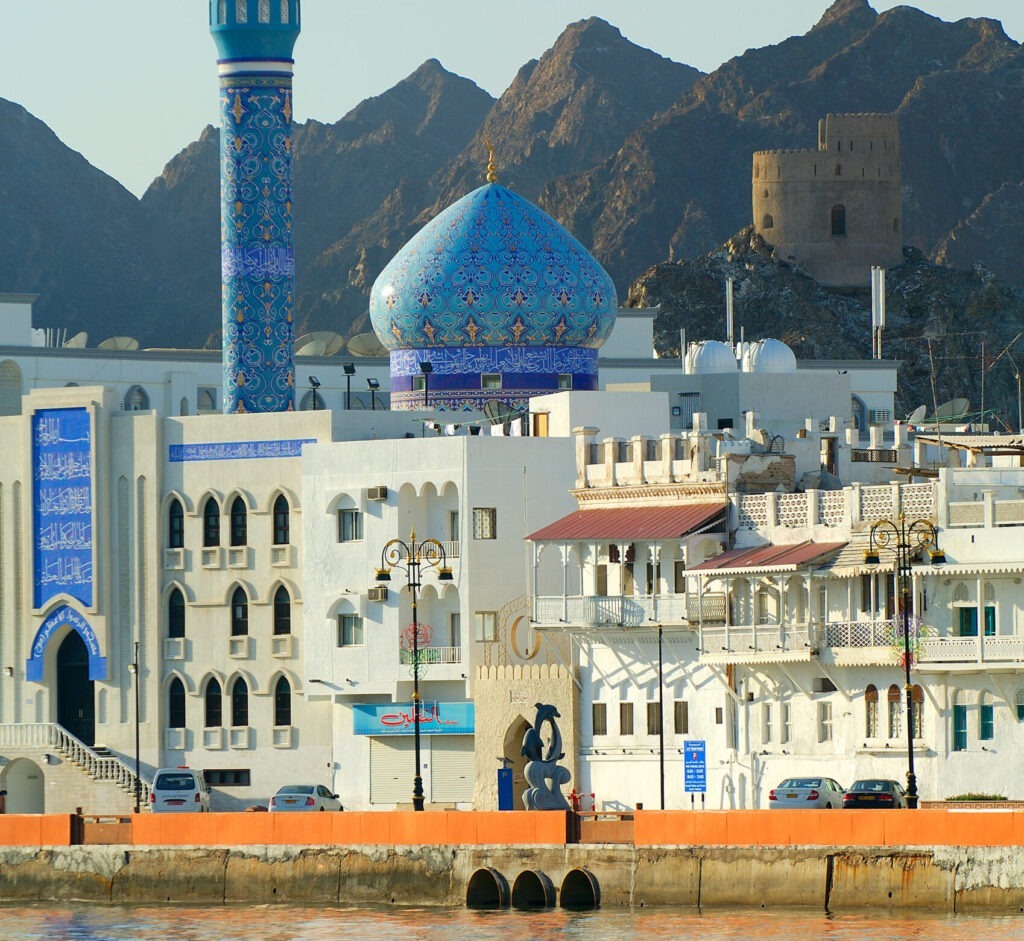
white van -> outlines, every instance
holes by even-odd
[[[158,769],[154,779],[150,799],[150,806],[153,813],[176,812],[210,812],[210,795],[202,772],[183,767]]]

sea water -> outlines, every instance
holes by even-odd
[[[351,941],[620,941],[860,941],[1007,941],[1024,937],[1024,915],[994,916],[908,915],[880,913],[830,916],[808,911],[711,911],[699,913],[689,909],[611,909],[594,912],[484,912],[461,909],[306,907],[285,905],[191,906],[123,906],[41,904],[34,906],[0,906],[0,940],[5,941]]]

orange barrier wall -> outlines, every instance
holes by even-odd
[[[291,814],[285,813],[139,814],[132,819],[132,844],[137,845],[211,845],[230,846],[272,844],[283,845],[465,845],[469,844],[564,845],[567,837],[568,814],[556,812],[346,812],[339,813]]]
[[[634,844],[638,846],[666,845],[749,846],[936,846],[1024,846],[1024,811],[922,809],[917,811],[892,810],[637,811],[634,824]]]
[[[565,845],[571,816],[560,812],[347,812],[329,814],[214,813],[210,814],[141,814],[132,816],[131,831],[133,845],[243,846],[248,845]],[[923,809],[915,811],[836,810],[708,811],[637,811],[634,816],[634,844],[638,846],[676,845],[695,846],[962,846],[1024,846],[1024,811]],[[0,815],[0,846],[65,846],[72,845],[73,815]]]
[[[0,815],[0,846],[71,846],[72,822],[72,815]]]

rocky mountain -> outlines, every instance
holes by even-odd
[[[975,413],[984,411],[995,430],[1017,429],[1016,363],[1024,364],[1024,291],[1000,281],[983,265],[958,270],[930,263],[915,249],[907,248],[904,264],[887,272],[886,328],[883,332],[883,356],[901,361],[896,417],[902,418],[923,403],[931,413],[936,405],[955,397],[967,396]],[[681,329],[688,338],[725,339],[725,285],[730,277],[734,280],[735,335],[752,339],[771,335],[789,344],[800,359],[846,358],[865,359],[871,356],[871,290],[826,288],[772,257],[771,249],[749,226],[719,247],[695,259],[652,266],[632,284],[628,298],[629,306],[661,307],[655,330],[655,347],[662,356],[679,356]]]
[[[348,334],[366,330],[366,296],[386,260],[432,215],[483,181],[487,142],[494,148],[501,181],[538,202],[592,248],[626,296],[631,281],[655,263],[701,258],[750,222],[751,153],[761,149],[815,146],[818,119],[828,112],[894,111],[899,115],[902,140],[905,242],[930,260],[970,269],[977,261],[1011,283],[1024,284],[1018,231],[1024,178],[1017,155],[1024,150],[1024,52],[994,21],[976,18],[947,23],[906,6],[877,14],[865,0],[836,0],[807,34],[742,54],[706,76],[629,42],[612,26],[596,18],[571,24],[540,59],[526,64],[498,100],[430,59],[408,78],[329,125],[312,122],[295,127],[297,330],[332,329]],[[0,203],[9,221],[0,256],[0,290],[38,292],[37,323],[89,329],[94,338],[127,331],[147,345],[217,345],[220,327],[218,154],[216,132],[210,127],[173,159],[140,201],[72,152],[18,106],[0,100],[0,149],[7,171],[0,183]],[[821,355],[858,339],[822,335]]]

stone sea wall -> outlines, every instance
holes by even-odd
[[[935,847],[891,848],[641,846],[623,845],[329,846],[163,847],[127,846],[8,847],[0,849],[0,901],[48,900],[129,903],[155,902],[376,904],[462,906],[472,874],[491,866],[512,885],[520,874],[533,870],[547,875],[556,890],[572,870],[587,870],[599,887],[602,907],[650,906],[786,908],[803,907],[840,913],[867,909],[1007,912],[1024,910],[1024,859],[1016,847]]]

